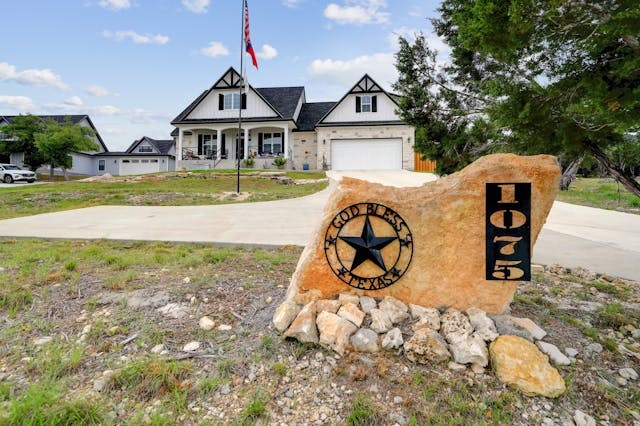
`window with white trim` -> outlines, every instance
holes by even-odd
[[[371,96],[369,95],[365,95],[361,97],[361,111],[364,112],[371,112],[372,108],[372,103]]]
[[[213,155],[216,145],[217,140],[215,134],[199,134],[198,137],[198,155],[207,157]]]
[[[142,145],[138,147],[138,152],[143,153],[151,153],[153,152],[153,148],[149,145]]]
[[[235,110],[240,109],[241,104],[240,99],[240,94],[238,93],[226,93],[228,94],[224,94],[224,109],[227,110]]]
[[[275,155],[283,153],[282,133],[263,133],[262,152],[264,153],[271,154]]]

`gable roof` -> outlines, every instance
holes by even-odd
[[[239,73],[231,66],[209,89],[205,91],[197,98],[170,123],[177,124],[185,121],[191,112],[215,89],[232,89],[240,87],[241,77]],[[270,102],[261,92],[262,89],[256,89],[248,83],[249,90],[246,91],[252,90],[277,114],[280,119],[292,119],[298,99],[297,98],[290,117],[285,116],[280,110],[289,111],[291,102],[288,100],[280,101],[279,96],[273,96]],[[279,95],[286,95],[284,99],[289,99],[292,94],[287,91],[282,91]],[[279,88],[282,89],[301,89],[300,93],[304,92],[304,88]],[[271,101],[275,102],[279,104],[280,108],[274,106]],[[200,119],[197,121],[204,121]]]
[[[336,102],[318,102],[316,103],[307,103],[303,104],[297,121],[298,131],[313,131],[316,125],[319,121],[329,110],[333,108]]]
[[[367,74],[365,74],[337,103],[328,111],[324,115],[318,122],[318,125],[322,123],[331,113],[339,104],[343,102],[345,98],[351,94],[381,93],[387,96],[394,104],[398,105],[398,101],[390,94],[386,91],[379,85]],[[352,124],[350,123],[344,123],[347,124]]]
[[[284,119],[293,119],[298,104],[304,93],[304,87],[298,86],[300,87],[287,87],[265,88],[256,88],[255,90],[261,94],[280,114]]]
[[[33,115],[43,120],[52,120],[59,124],[63,124],[69,120],[74,124],[79,124],[85,118],[89,124],[91,129],[94,131],[99,142],[105,152],[109,151],[104,142],[97,129],[88,115],[37,115]],[[6,115],[4,116],[0,116],[6,122],[9,124],[16,118],[20,116],[10,115]]]
[[[143,142],[146,142],[155,147],[159,154],[164,155],[168,155],[171,148],[174,144],[174,140],[158,140],[145,136],[140,139],[135,141],[134,141],[126,151],[126,153],[132,153],[139,144]]]

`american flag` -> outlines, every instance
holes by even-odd
[[[245,48],[246,52],[251,55],[253,65],[258,69],[258,64],[255,52],[251,42],[250,35],[249,13],[248,8],[248,4],[246,0],[244,2],[245,7],[244,8],[244,28]]]

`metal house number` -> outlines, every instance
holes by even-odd
[[[510,280],[527,281],[531,280],[530,267],[531,254],[530,245],[531,183],[486,183],[486,280]]]

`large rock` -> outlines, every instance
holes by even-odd
[[[486,344],[483,338],[474,333],[473,335],[469,336],[465,339],[455,342],[457,343],[450,344],[449,348],[456,363],[463,364],[475,364],[484,367],[488,365],[489,358]]]
[[[417,320],[417,321],[413,326],[414,329],[425,327],[428,327],[436,331],[440,329],[440,314],[438,309],[432,308],[427,308],[414,304],[410,304],[409,307],[412,319]]]
[[[475,308],[469,308],[466,312],[470,322],[474,329],[476,334],[483,338],[485,341],[489,342],[495,340],[499,335],[497,331],[496,327],[492,319],[483,311],[479,309]]]
[[[343,318],[350,321],[358,327],[360,327],[365,317],[365,313],[360,310],[355,304],[349,302],[342,305],[338,311],[338,315]]]
[[[315,302],[310,302],[301,310],[284,335],[286,337],[292,337],[303,343],[318,343],[319,340],[316,325],[316,309]]]
[[[422,328],[415,331],[414,335],[409,340],[404,342],[404,348],[407,358],[412,361],[423,364],[427,364],[446,361],[451,357],[445,341],[438,332],[427,328]]]
[[[385,333],[390,330],[393,326],[392,322],[389,316],[386,312],[379,309],[373,309],[370,311],[371,319],[371,329],[379,333]]]
[[[296,303],[290,300],[285,300],[276,310],[273,317],[273,321],[274,325],[279,332],[284,332],[288,328],[299,313],[302,307]]]
[[[497,377],[503,382],[514,386],[526,395],[539,395],[547,397],[556,397],[565,392],[566,388],[565,382],[556,369],[549,364],[548,357],[544,354],[532,343],[518,336],[505,335],[497,338],[490,346],[489,351],[493,368]]]
[[[497,154],[483,157],[459,172],[418,187],[397,188],[346,177],[341,180],[330,195],[321,220],[301,256],[286,296],[304,304],[314,298],[331,298],[343,292],[376,297],[391,296],[405,302],[430,307],[451,306],[461,311],[473,306],[491,313],[502,313],[512,300],[519,281],[487,281],[485,271],[485,220],[485,190],[487,182],[531,182],[531,247],[534,244],[555,198],[559,184],[560,170],[554,157],[545,155],[526,157],[509,154]],[[369,290],[349,286],[332,270],[327,260],[326,242],[327,230],[337,214],[347,207],[368,202],[374,202],[392,209],[403,219],[411,233],[412,260],[405,273],[392,284],[382,288]],[[359,237],[364,229],[364,214],[346,224],[340,236]],[[397,239],[380,251],[386,266],[390,268],[398,255],[400,244]],[[370,221],[375,236],[390,237],[395,236],[387,222],[376,217]],[[336,242],[347,270],[351,267],[356,250],[338,238]],[[381,271],[370,259],[357,266],[360,276],[375,277]],[[407,236],[404,227],[401,235]]]
[[[473,332],[473,328],[468,318],[461,312],[450,307],[441,317],[441,333],[449,343],[456,343],[467,339]]]
[[[379,303],[379,309],[385,312],[389,317],[392,323],[396,324],[403,321],[409,317],[407,305],[400,301],[392,297],[386,297]]]
[[[404,342],[401,330],[398,328],[394,328],[387,332],[382,341],[382,346],[384,349],[391,350],[397,349],[402,347]]]
[[[356,333],[351,336],[351,343],[354,349],[359,352],[371,352],[371,353],[379,351],[378,340],[378,335],[375,331],[364,328],[360,328]]]

